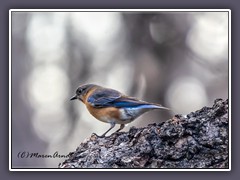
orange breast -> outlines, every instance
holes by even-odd
[[[118,109],[113,107],[101,108],[95,108],[88,104],[86,104],[86,106],[90,113],[97,119],[104,122],[108,122],[108,123],[112,121],[116,121],[120,119],[120,113]]]
[[[118,121],[120,117],[120,114],[119,109],[115,108],[116,107],[99,108],[95,108],[88,103],[87,100],[90,95],[92,95],[92,93],[99,87],[94,87],[96,88],[92,88],[87,94],[83,100],[83,102],[86,106],[89,112],[97,119],[103,122],[111,123],[109,122],[113,121],[117,123],[116,121]]]

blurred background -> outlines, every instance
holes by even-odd
[[[150,123],[159,123],[171,118],[175,114],[186,114],[206,106],[212,106],[214,99],[219,98],[228,99],[228,12],[12,12],[12,26],[11,30],[12,56],[11,62],[12,76],[12,164],[12,168],[39,168],[49,167],[56,168],[65,158],[17,158],[19,152],[39,153],[41,155],[50,155],[56,152],[61,155],[66,155],[70,152],[75,150],[79,144],[93,133],[101,134],[107,130],[110,126],[94,119],[88,112],[83,104],[79,101],[68,101],[80,84],[93,83],[119,90],[124,93],[144,100],[161,104],[172,109],[173,113],[164,110],[148,112],[126,127],[123,131],[127,131],[132,126],[143,127]],[[118,128],[118,126],[108,134],[110,134]]]

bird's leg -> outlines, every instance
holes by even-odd
[[[105,136],[109,131],[115,127],[115,122],[110,122],[111,127],[103,134],[100,136],[98,136],[98,135],[94,133],[97,137],[101,137],[99,138],[105,137]]]
[[[121,124],[120,127],[116,132],[119,132],[121,130],[125,127],[125,124]]]

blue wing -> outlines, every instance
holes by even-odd
[[[111,102],[112,102],[121,97],[122,95],[121,93],[115,90],[109,89],[99,89],[95,91],[94,91],[92,95],[89,96],[87,101],[93,106],[96,107],[110,107]]]
[[[107,107],[126,108],[142,107],[143,108],[156,108],[159,106],[153,104],[142,101],[140,101],[134,98],[123,96],[122,95],[120,92],[110,89],[98,89],[100,90],[96,90],[91,96],[90,95],[87,101],[93,106],[99,108]]]
[[[150,103],[143,101],[141,101],[137,99],[130,97],[122,97],[117,99],[112,102],[111,101],[112,106],[116,107],[117,108],[122,108],[139,109],[168,109],[168,108],[161,106],[163,105],[158,104]]]
[[[114,107],[121,108],[123,107],[128,108],[141,106],[145,105],[149,105],[149,103],[142,101],[140,101],[136,99],[129,97],[122,97],[118,99],[116,99],[113,103]]]

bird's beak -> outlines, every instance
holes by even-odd
[[[74,95],[74,96],[70,98],[70,100],[74,100],[77,99],[77,95]]]

